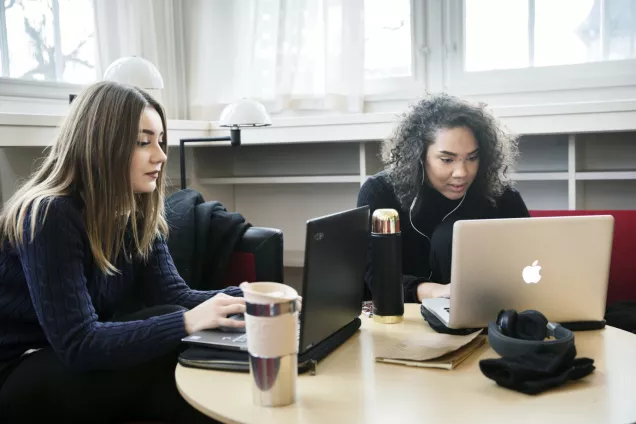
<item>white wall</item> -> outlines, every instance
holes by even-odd
[[[0,149],[0,200],[4,203],[16,190],[23,180],[27,178],[35,169],[38,159],[43,158],[43,148],[39,147],[5,147]]]

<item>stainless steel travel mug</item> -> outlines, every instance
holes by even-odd
[[[259,406],[284,406],[294,403],[296,399],[296,392],[298,344],[298,293],[291,287],[277,282],[255,282],[241,284],[246,304],[245,319],[253,402]]]

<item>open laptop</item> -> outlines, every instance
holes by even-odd
[[[369,234],[369,206],[364,206],[308,220],[306,224],[306,233],[303,286],[300,294],[303,298],[302,310],[299,316],[299,368],[310,362],[317,362],[354,334],[362,324],[359,318],[363,297],[363,285]],[[201,331],[184,338],[183,342],[203,348],[184,352],[178,360],[184,365],[209,368],[248,371],[247,334],[214,329]]]
[[[453,329],[486,327],[502,309],[514,309],[519,312],[530,309],[538,310],[551,321],[566,324],[586,323],[591,327],[604,322],[605,309],[613,236],[614,220],[611,215],[546,217],[456,221],[453,232],[450,298],[423,299],[422,305],[448,327]]]

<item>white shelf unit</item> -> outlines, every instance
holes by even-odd
[[[254,225],[279,228],[283,230],[285,247],[284,264],[289,267],[302,267],[304,262],[305,227],[308,219],[355,207],[361,182],[360,161],[360,142],[326,142],[322,143],[294,143],[259,145],[244,145],[238,148],[220,145],[192,146],[187,148],[187,172],[192,181],[188,186],[201,192],[205,198],[219,200],[229,209],[239,211]],[[178,164],[172,180],[178,182]]]
[[[361,140],[355,141],[244,145],[239,148],[219,145],[196,146],[188,147],[188,162],[189,186],[202,192],[207,199],[218,199],[230,209],[239,211],[254,225],[281,228],[285,235],[285,266],[290,267],[302,267],[304,259],[305,222],[309,219],[355,206],[360,185],[370,176],[384,169],[379,157],[381,140]],[[519,141],[520,153],[514,180],[529,209],[636,209],[636,132],[621,132],[616,133],[552,134],[522,136]]]
[[[324,183],[355,183],[359,182],[359,176],[343,175],[327,175],[325,176],[296,176],[252,177],[230,177],[208,178],[200,178],[199,181],[202,184],[213,184],[223,185],[227,184],[231,185],[238,184],[304,184],[315,183],[319,184]]]
[[[304,260],[305,224],[308,219],[355,207],[360,186],[367,178],[384,168],[378,157],[381,141],[372,139],[356,140],[347,139],[342,141],[314,141],[253,144],[247,143],[236,149],[226,144],[186,145],[187,186],[201,192],[206,200],[219,200],[229,210],[240,211],[252,225],[273,227],[283,229],[285,240],[285,265],[299,278]],[[636,209],[636,131],[591,133],[526,135],[520,138],[520,155],[515,175],[516,185],[530,209]],[[5,200],[13,193],[17,182],[31,174],[36,159],[42,156],[44,145],[0,147],[0,200]],[[171,193],[179,187],[179,164],[178,147],[171,144],[167,169]]]
[[[573,164],[575,199],[574,209],[636,209],[636,132],[618,132],[614,133],[589,133],[577,135],[575,156],[572,160]]]

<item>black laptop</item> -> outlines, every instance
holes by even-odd
[[[369,232],[369,209],[367,205],[306,221],[306,233],[303,286],[300,294],[303,298],[302,311],[299,315],[299,347],[298,360],[299,372],[314,370],[318,362],[357,332],[361,324],[359,317],[363,298],[364,280]],[[182,340],[190,346],[179,355],[179,364],[191,367],[249,372],[246,334],[214,329],[195,333]]]

